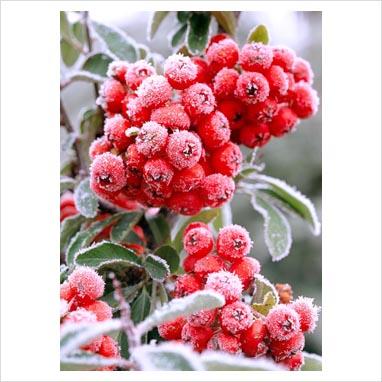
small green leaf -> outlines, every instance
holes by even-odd
[[[63,37],[70,38],[71,34],[70,33],[70,25],[67,17],[67,13],[64,11],[60,11],[60,31],[61,37]]]
[[[128,303],[130,303],[134,300],[137,295],[139,290],[141,289],[143,284],[142,283],[138,283],[138,284],[133,285],[122,288],[122,292],[125,299]],[[101,296],[101,300],[107,303],[114,309],[116,309],[119,307],[119,303],[116,299],[115,297],[115,293],[114,291],[112,292],[107,294],[102,297]]]
[[[60,250],[63,251],[67,245],[70,239],[79,231],[82,224],[85,220],[86,220],[84,216],[78,214],[67,218],[61,223],[60,242]]]
[[[180,45],[184,42],[184,38],[187,30],[187,24],[184,24],[178,29],[174,32],[171,38],[171,46],[174,48]]]
[[[148,316],[150,309],[150,298],[145,288],[144,287],[141,293],[138,297],[133,303],[131,309],[131,315],[132,321],[136,324],[142,321]]]
[[[142,215],[140,212],[129,212],[124,214],[117,224],[113,226],[110,237],[112,241],[117,242],[121,242],[125,241],[127,237],[134,227],[138,222]]]
[[[260,24],[255,27],[250,31],[248,35],[247,40],[248,43],[255,42],[266,44],[268,44],[270,39],[269,34],[267,29],[264,25]]]
[[[149,54],[150,50],[149,49],[146,45],[142,44],[138,44],[137,46],[139,55],[139,57],[141,60],[146,58]]]
[[[90,182],[89,178],[86,178],[80,182],[74,193],[74,198],[76,207],[80,214],[88,218],[92,218],[97,215],[98,207],[98,200],[93,192],[90,187]]]
[[[216,20],[218,23],[224,30],[226,32],[232,36],[235,36],[237,24],[236,19],[234,12],[230,11],[211,11],[212,15],[216,18]]]
[[[100,356],[96,354],[84,351],[78,351],[73,354],[61,358],[60,367],[60,371],[86,371],[95,370],[99,368],[118,365],[120,361],[113,358],[108,358]]]
[[[61,176],[60,181],[60,193],[62,193],[67,190],[73,190],[75,186],[76,183],[75,179],[72,178],[67,176]]]
[[[252,306],[254,310],[263,315],[266,316],[273,307],[277,304],[277,300],[273,292],[270,291],[266,293],[264,297],[263,302],[259,303],[253,303]]]
[[[271,282],[260,274],[257,274],[255,279],[254,282],[254,289],[255,289],[254,293],[252,297],[251,304],[263,304],[265,300],[269,300],[270,303],[270,298],[269,294],[273,295],[272,299],[275,300],[275,305],[279,303],[279,299],[278,294],[275,288]]]
[[[177,271],[179,266],[180,260],[179,256],[177,252],[172,246],[168,245],[165,245],[155,250],[154,255],[158,256],[166,261],[170,268],[170,272],[173,274]]]
[[[177,13],[177,18],[179,22],[183,24],[187,22],[187,21],[190,17],[192,13],[193,12],[179,11]]]
[[[100,75],[98,76],[106,77],[107,72],[109,64],[114,60],[111,57],[106,54],[102,53],[97,53],[88,57],[87,58],[82,67],[82,71],[87,71],[93,74]]]
[[[85,43],[86,37],[86,29],[85,24],[80,21],[78,21],[74,23],[73,22],[72,29],[73,34],[78,41],[79,42],[83,45]]]
[[[147,222],[154,237],[155,241],[157,245],[160,245],[168,241],[170,237],[170,229],[169,225],[167,221],[163,216],[159,214],[153,217],[150,217],[147,213],[145,217]]]
[[[304,358],[304,365],[302,366],[301,371],[322,371],[322,357],[316,354],[309,353],[305,352],[303,352]]]
[[[187,41],[187,47],[190,52],[195,55],[199,55],[203,53],[207,45],[209,38],[209,31],[210,27],[211,17],[209,13],[194,13],[189,20],[186,39]]]
[[[148,40],[152,40],[155,35],[160,25],[168,14],[170,12],[166,11],[155,11],[157,12],[153,12],[151,20],[149,22],[148,36]]]
[[[164,281],[170,274],[170,268],[166,261],[162,258],[158,256],[149,254],[146,258],[144,264],[144,266],[147,271],[153,280],[158,281]]]
[[[72,44],[65,39],[62,39],[60,42],[61,56],[64,63],[67,67],[69,67],[73,66],[75,62],[76,62],[80,54],[78,50],[74,48]]]
[[[129,348],[128,340],[125,332],[124,331],[120,331],[118,338],[118,342],[120,347],[120,353],[121,357],[126,358],[124,359],[129,359],[130,355]]]

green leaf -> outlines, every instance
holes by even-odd
[[[151,19],[149,22],[148,36],[148,40],[152,40],[155,35],[160,25],[168,14],[170,12],[166,11],[155,11],[157,12],[153,12]]]
[[[90,178],[86,178],[80,182],[74,193],[74,198],[76,207],[80,213],[82,215],[88,218],[92,218],[97,215],[98,207],[98,200],[93,192],[90,187]]]
[[[114,60],[111,57],[106,54],[102,53],[97,53],[88,57],[87,58],[82,67],[82,71],[87,71],[93,74],[100,75],[98,76],[106,77],[107,72],[109,64]]]
[[[121,357],[126,358],[124,359],[129,359],[130,355],[129,348],[128,340],[126,335],[124,331],[120,331],[118,338],[118,342],[120,347],[120,353]]]
[[[232,36],[235,36],[237,24],[236,19],[234,12],[230,11],[211,11],[212,15],[216,18],[216,20],[218,23],[224,30],[226,32]]]
[[[75,353],[61,358],[60,367],[60,371],[86,371],[95,370],[102,367],[118,365],[120,362],[120,360],[112,358],[108,358],[100,356],[96,354],[84,351],[78,351]]]
[[[150,51],[148,47],[146,45],[142,44],[138,44],[137,46],[139,55],[139,59],[144,59],[149,55]]]
[[[83,249],[76,254],[75,261],[76,265],[83,265],[98,268],[103,265],[118,262],[126,263],[128,265],[141,267],[142,265],[141,259],[135,255],[135,254],[132,250],[111,242],[103,241],[105,242],[98,243],[90,247]]]
[[[291,229],[288,221],[279,209],[268,202],[257,194],[253,196],[251,201],[254,209],[262,215],[264,219],[264,239],[273,261],[279,261],[288,255],[291,247],[292,242]]]
[[[68,275],[68,270],[69,270],[67,266],[65,264],[61,264],[60,267],[60,284],[64,282],[66,279]]]
[[[193,12],[179,11],[177,13],[177,18],[179,22],[183,24],[187,22],[187,21],[190,17],[192,13]]]
[[[70,38],[71,34],[70,29],[70,24],[68,20],[67,15],[65,11],[60,11],[60,33],[61,37],[63,37]]]
[[[86,29],[85,24],[80,21],[78,21],[74,23],[73,22],[72,29],[73,34],[78,41],[79,42],[80,42],[82,46],[85,43],[86,39]]]
[[[209,32],[211,19],[210,14],[206,13],[194,13],[189,20],[186,39],[187,41],[187,47],[190,52],[195,55],[199,55],[203,53],[209,39]]]
[[[165,260],[169,266],[170,267],[170,271],[172,274],[176,272],[179,268],[180,258],[177,252],[172,246],[168,245],[165,245],[155,250],[154,254],[159,257]]]
[[[266,316],[273,307],[277,304],[277,300],[274,294],[271,291],[266,293],[262,302],[260,303],[253,303],[252,306],[254,310],[263,315]]]
[[[65,39],[61,39],[60,43],[61,55],[63,61],[66,66],[69,67],[73,66],[74,64],[77,60],[80,54],[78,50],[74,48],[72,44]]]
[[[160,257],[153,255],[149,254],[146,258],[144,264],[144,266],[147,271],[153,280],[162,282],[163,281],[170,275],[170,268],[166,261]]]
[[[138,58],[138,53],[135,41],[129,37],[121,31],[116,29],[94,21],[92,21],[91,24],[94,31],[98,38],[104,43],[107,48],[116,58],[130,62],[135,62]]]
[[[124,214],[117,224],[114,225],[111,232],[111,240],[115,242],[123,242],[132,230],[135,225],[137,224],[140,219],[142,215],[142,213],[138,212],[129,212]]]
[[[301,369],[301,371],[322,371],[322,357],[316,354],[311,353],[303,352],[304,358],[304,364]]]
[[[268,44],[270,39],[269,34],[267,29],[264,25],[260,24],[255,27],[250,31],[248,35],[247,40],[248,43],[255,42],[266,44]]]
[[[148,316],[150,309],[150,299],[149,295],[144,287],[141,293],[138,297],[133,303],[131,307],[131,315],[132,321],[136,324],[142,321]]]
[[[66,129],[60,126],[60,171],[61,175],[66,175],[70,170],[72,165],[76,160],[76,154],[73,148],[73,146],[76,140],[76,133],[68,133]]]
[[[153,217],[152,217],[147,214],[145,216],[147,222],[154,237],[154,239],[157,245],[160,245],[168,241],[170,237],[170,229],[169,225],[167,221],[163,216],[159,214]]]
[[[184,42],[184,38],[187,30],[187,24],[183,24],[179,29],[175,30],[171,38],[171,46],[174,48],[180,45]]]
[[[134,300],[137,295],[139,290],[141,289],[143,284],[141,283],[137,283],[137,284],[129,286],[122,288],[122,292],[125,299],[128,303],[130,303]],[[116,300],[114,291],[112,292],[107,294],[102,297],[101,296],[101,300],[107,303],[114,309],[120,308],[119,307],[119,303],[117,299]]]
[[[76,183],[75,179],[72,178],[67,176],[61,176],[60,181],[60,193],[62,193],[67,190],[73,190],[75,186]]]
[[[60,251],[63,251],[67,245],[70,239],[79,231],[82,224],[86,220],[84,216],[78,214],[67,218],[61,223],[60,238]]]
[[[271,282],[260,274],[257,274],[255,279],[254,282],[254,289],[255,289],[254,293],[252,297],[251,304],[263,304],[265,300],[269,300],[269,294],[273,295],[272,299],[275,300],[275,305],[279,303],[279,299],[278,294],[275,288]]]

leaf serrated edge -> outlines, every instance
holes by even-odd
[[[150,274],[150,275],[154,281],[158,281],[160,282],[165,280],[171,273],[169,265],[166,260],[154,254],[149,254],[146,258],[146,262],[148,258],[152,258],[153,259],[164,266],[166,270],[166,276],[163,278],[157,278]]]

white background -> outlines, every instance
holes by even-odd
[[[1,23],[1,254],[1,381],[10,381],[173,380],[226,381],[230,380],[299,381],[381,381],[381,375],[381,163],[381,2],[318,2],[263,2],[259,1],[147,2],[44,2],[2,2]],[[59,372],[58,283],[59,210],[58,206],[59,184],[59,130],[57,126],[59,118],[59,10],[98,10],[114,8],[116,13],[120,7],[138,10],[272,10],[323,10],[323,305],[323,372],[288,373],[270,372],[163,373],[123,372],[106,373],[86,372]]]

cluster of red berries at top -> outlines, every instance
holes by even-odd
[[[314,306],[311,299],[301,297],[294,302],[276,305],[266,317],[253,310],[251,306],[243,301],[243,293],[253,287],[253,281],[260,272],[260,263],[255,259],[247,256],[252,244],[248,233],[242,226],[230,225],[220,229],[215,245],[214,238],[208,226],[200,221],[191,224],[185,229],[183,241],[186,255],[183,264],[185,274],[177,277],[173,292],[173,297],[182,297],[202,289],[213,290],[223,295],[225,299],[225,306],[219,309],[206,310],[162,324],[157,328],[162,338],[190,344],[194,350],[201,352],[206,349],[218,350],[235,354],[242,353],[249,357],[271,357],[291,370],[298,370],[303,364],[304,332],[314,331],[318,317],[318,308]]]
[[[112,308],[105,302],[98,299],[103,295],[105,283],[103,279],[92,269],[88,267],[78,267],[73,271],[65,282],[61,284],[60,288],[61,308],[61,327],[70,324],[93,323],[108,320],[112,318]],[[111,336],[101,336],[82,347],[83,350],[95,353],[107,358],[120,358],[120,352],[118,344]],[[115,370],[114,366],[106,366],[97,370]]]

